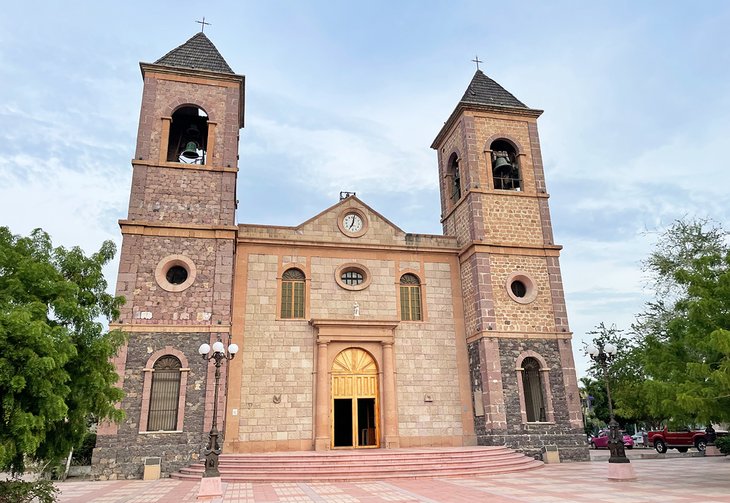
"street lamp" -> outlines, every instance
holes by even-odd
[[[608,445],[610,453],[609,462],[609,479],[628,480],[636,478],[630,464],[630,460],[626,457],[624,448],[623,437],[619,429],[619,425],[615,419],[610,392],[608,369],[608,364],[613,360],[617,353],[617,347],[610,343],[606,343],[597,348],[596,346],[590,345],[587,349],[589,355],[592,360],[598,363],[602,370],[604,378],[610,417],[609,428],[609,436]]]
[[[209,441],[205,453],[206,460],[204,477],[220,477],[220,473],[218,469],[218,460],[221,450],[218,440],[217,417],[218,393],[221,362],[224,360],[232,360],[235,356],[239,349],[236,344],[230,344],[226,350],[222,342],[218,340],[211,346],[206,343],[201,344],[198,351],[204,360],[209,361],[214,361],[215,367],[215,381],[212,426],[209,435]]]

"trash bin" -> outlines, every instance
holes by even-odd
[[[144,471],[143,480],[156,480],[160,479],[161,471],[161,457],[147,457],[144,461]]]
[[[542,447],[542,458],[543,462],[547,464],[556,463],[560,463],[560,459],[558,447],[555,445],[547,445]]]

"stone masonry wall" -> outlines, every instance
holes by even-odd
[[[478,340],[468,344],[467,349],[468,349],[469,367],[471,389],[473,397],[477,395],[481,396],[484,388],[484,384],[482,380],[482,362],[480,356],[479,346],[481,342]],[[474,421],[475,433],[479,439],[486,438],[487,434],[486,421],[486,417],[484,413],[484,404],[482,404],[481,413],[477,413],[477,406],[472,398],[472,405],[474,413]]]
[[[127,302],[120,310],[120,319],[125,323],[200,325],[210,325],[221,319],[224,323],[230,321],[232,277],[233,240],[197,239],[174,237],[125,235],[123,241],[116,295],[125,296]],[[180,292],[170,292],[162,289],[155,279],[155,271],[160,261],[171,254],[183,255],[192,261],[196,269],[196,279],[190,287]],[[142,312],[150,314],[142,318]]]
[[[516,245],[543,246],[543,229],[541,223],[538,200],[530,197],[524,197],[511,193],[505,195],[497,193],[482,196],[484,211],[485,239],[491,243],[503,245]]]
[[[491,254],[489,258],[496,324],[496,330],[501,332],[544,333],[550,333],[555,332],[555,320],[552,302],[553,300],[551,286],[545,257],[540,257],[513,255],[503,255]],[[534,301],[527,304],[516,303],[507,293],[507,280],[509,275],[518,271],[526,273],[535,283],[537,290],[537,296]]]
[[[310,441],[313,437],[313,361],[314,341],[311,327],[306,320],[277,320],[276,316],[279,291],[277,286],[278,256],[249,253],[248,258],[248,276],[244,337],[241,355],[243,368],[238,442],[283,442]],[[299,257],[287,256],[285,263],[298,261]],[[230,407],[240,407],[236,403]]]
[[[233,225],[235,208],[235,173],[171,167],[150,167],[138,164],[134,166],[133,185],[134,197],[130,199],[129,220],[143,220],[153,222],[170,222],[191,224],[222,225]]]
[[[557,340],[539,339],[499,339],[505,406],[507,417],[507,432],[478,430],[479,443],[483,445],[498,445],[505,444],[529,455],[538,455],[544,445],[557,445],[562,461],[580,461],[588,459],[588,450],[582,430],[571,426],[558,344]],[[526,351],[534,351],[544,358],[549,368],[548,373],[555,419],[554,423],[523,423],[520,408],[520,392],[515,369],[517,358]]]
[[[245,325],[241,357],[242,368],[238,436],[237,443],[257,443],[256,449],[279,448],[310,448],[313,437],[313,405],[314,330],[306,320],[279,319],[276,312],[280,294],[277,276],[292,263],[307,271],[307,304],[310,318],[328,320],[353,319],[353,304],[358,303],[361,320],[396,320],[400,317],[398,301],[398,278],[402,271],[416,271],[423,283],[424,321],[398,323],[393,348],[397,373],[396,387],[400,437],[409,445],[451,445],[463,436],[457,364],[451,269],[446,255],[443,262],[424,261],[416,254],[405,251],[378,252],[379,258],[373,258],[371,252],[303,247],[269,248],[260,246],[239,247],[238,254],[247,253]],[[345,263],[358,263],[370,272],[370,285],[362,290],[351,291],[341,288],[335,280],[335,270]],[[286,254],[275,254],[285,248]]]
[[[105,480],[142,478],[145,457],[162,457],[161,471],[164,477],[197,460],[206,444],[208,436],[203,427],[203,411],[205,407],[205,386],[208,364],[200,358],[197,350],[200,344],[209,341],[209,333],[130,333],[129,338],[126,369],[124,374],[125,396],[121,404],[126,416],[123,422],[119,424],[116,435],[98,435],[92,462],[92,473],[97,479]],[[190,369],[187,379],[183,432],[168,432],[140,433],[140,419],[145,368],[151,355],[168,346],[182,352],[185,356]],[[142,425],[143,431],[147,425]]]
[[[460,397],[457,373],[455,338],[451,289],[451,271],[448,263],[425,263],[425,295],[428,318],[425,322],[401,322],[396,330],[394,349],[396,358],[399,431],[402,446],[405,442],[411,446],[439,443],[447,445],[452,438],[462,436],[463,432],[461,421]],[[412,441],[404,440],[406,436],[413,437]]]

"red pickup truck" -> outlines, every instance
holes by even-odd
[[[707,443],[705,430],[692,430],[689,428],[675,431],[671,431],[665,426],[663,430],[653,431],[648,431],[648,444],[653,445],[658,453],[665,453],[668,448],[675,448],[680,452],[687,452],[690,447],[695,447],[700,451],[704,451]]]

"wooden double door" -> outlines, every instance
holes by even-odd
[[[332,448],[376,448],[380,446],[378,384],[378,371],[376,362],[370,353],[359,348],[349,348],[337,354],[332,367],[332,376],[331,428]]]

